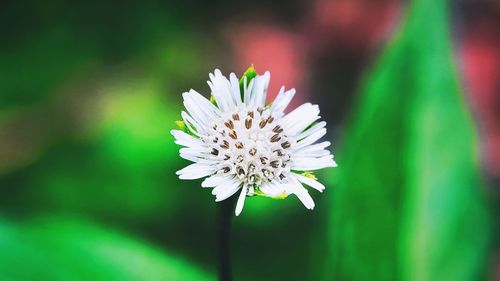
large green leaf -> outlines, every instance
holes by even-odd
[[[474,128],[462,97],[454,69],[447,25],[447,6],[445,1],[416,0],[410,5],[403,28],[386,50],[364,87],[360,102],[346,135],[342,152],[339,156],[338,183],[334,190],[330,228],[331,265],[336,280],[473,280],[483,275],[489,236],[488,207],[482,196],[482,186],[478,174],[474,151],[476,144]]]
[[[106,230],[88,221],[58,218],[50,218],[22,225],[16,225],[0,220],[0,246],[2,250],[0,257],[0,274],[1,280],[23,281],[42,280],[100,280],[107,281],[118,280],[122,281],[127,280],[133,281],[142,280],[161,280],[178,281],[191,280],[195,281],[214,280],[213,276],[195,267],[185,260],[167,255],[160,250],[139,241],[113,231]]]

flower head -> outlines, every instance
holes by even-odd
[[[316,143],[326,132],[326,122],[319,122],[319,106],[305,103],[286,115],[284,111],[295,94],[295,89],[285,91],[283,86],[273,103],[265,104],[270,75],[269,71],[259,76],[251,66],[239,80],[234,73],[230,73],[229,80],[217,69],[209,75],[210,79],[208,83],[213,93],[209,101],[193,89],[183,94],[186,111],[181,113],[183,121],[178,121],[182,130],[171,130],[177,144],[184,146],[180,151],[180,156],[194,163],[177,172],[180,179],[196,179],[207,177],[202,183],[202,187],[213,187],[212,194],[216,196],[216,201],[225,200],[240,191],[235,211],[237,216],[241,213],[246,196],[264,196],[276,198],[284,198],[291,194],[295,194],[307,209],[313,209],[315,205],[304,184],[321,191],[325,188],[310,171],[336,166],[332,155],[326,148],[330,145],[328,141]]]

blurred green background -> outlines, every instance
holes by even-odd
[[[339,168],[322,171],[318,176],[328,187],[323,194],[312,192],[317,207],[311,212],[304,209],[296,198],[281,200],[250,197],[241,216],[233,219],[231,251],[234,280],[500,280],[500,261],[497,219],[500,189],[500,84],[494,73],[500,73],[500,6],[493,1],[394,0],[234,1],[219,0],[151,1],[9,1],[0,4],[0,280],[217,280],[216,204],[209,190],[200,188],[200,181],[179,181],[174,173],[188,162],[181,159],[170,132],[180,115],[183,92],[193,88],[208,96],[207,74],[216,68],[239,75],[252,63],[259,72],[271,70],[270,98],[276,95],[280,85],[299,90],[293,107],[307,100],[320,105],[323,118],[329,122],[329,137]]]

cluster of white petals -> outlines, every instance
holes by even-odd
[[[197,179],[207,177],[202,183],[202,187],[210,187],[218,202],[224,200],[240,191],[235,211],[236,215],[241,214],[246,196],[259,195],[273,197],[285,197],[294,193],[307,209],[313,209],[315,205],[303,183],[319,191],[324,190],[324,186],[306,172],[336,166],[333,156],[327,148],[331,143],[327,141],[315,143],[326,134],[326,122],[319,122],[319,106],[306,103],[285,115],[285,110],[295,93],[295,89],[285,91],[283,86],[272,104],[266,105],[267,90],[270,78],[269,72],[259,75],[247,82],[247,76],[243,77],[242,92],[240,90],[240,81],[233,72],[227,79],[217,68],[208,81],[215,103],[211,102],[194,90],[183,93],[184,105],[187,111],[181,113],[186,130],[171,130],[177,144],[184,146],[180,151],[180,156],[194,163],[177,172],[180,179]]]

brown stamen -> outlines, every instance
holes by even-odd
[[[250,164],[248,167],[249,172],[253,172],[255,169],[255,165],[254,164]]]
[[[252,184],[255,182],[256,178],[256,176],[255,175],[251,175],[248,180],[249,183]]]
[[[232,130],[229,132],[229,136],[233,139],[237,139],[237,136],[236,131]]]
[[[248,130],[249,129],[252,127],[252,120],[254,119],[248,118],[245,120],[245,126]]]
[[[270,176],[270,172],[266,169],[263,169],[261,170],[263,174],[265,177],[269,177]]]
[[[272,131],[276,133],[279,133],[283,132],[283,128],[280,127],[282,126],[278,125],[274,127]]]
[[[290,142],[287,141],[283,143],[282,142],[281,146],[286,149],[287,147],[288,149],[291,145]]]
[[[264,128],[266,126],[267,122],[267,121],[268,120],[264,119],[260,121],[259,126],[260,128]]]
[[[230,120],[229,120],[224,123],[226,127],[228,127],[230,129],[234,129],[234,123]]]
[[[276,134],[272,136],[270,140],[272,142],[276,142],[280,140],[282,138],[278,135],[280,134]]]
[[[239,149],[242,149],[243,147],[243,143],[242,143],[238,141],[238,142],[235,143],[235,147]]]
[[[237,157],[237,162],[242,162],[244,159],[245,158],[241,155],[240,155],[238,156]]]
[[[229,147],[229,142],[225,140],[224,139],[223,144],[220,145],[221,148],[228,149]]]
[[[262,164],[266,164],[268,159],[267,157],[261,157],[260,159]]]
[[[245,174],[245,172],[243,168],[241,167],[239,167],[237,171],[238,176],[244,176]]]

